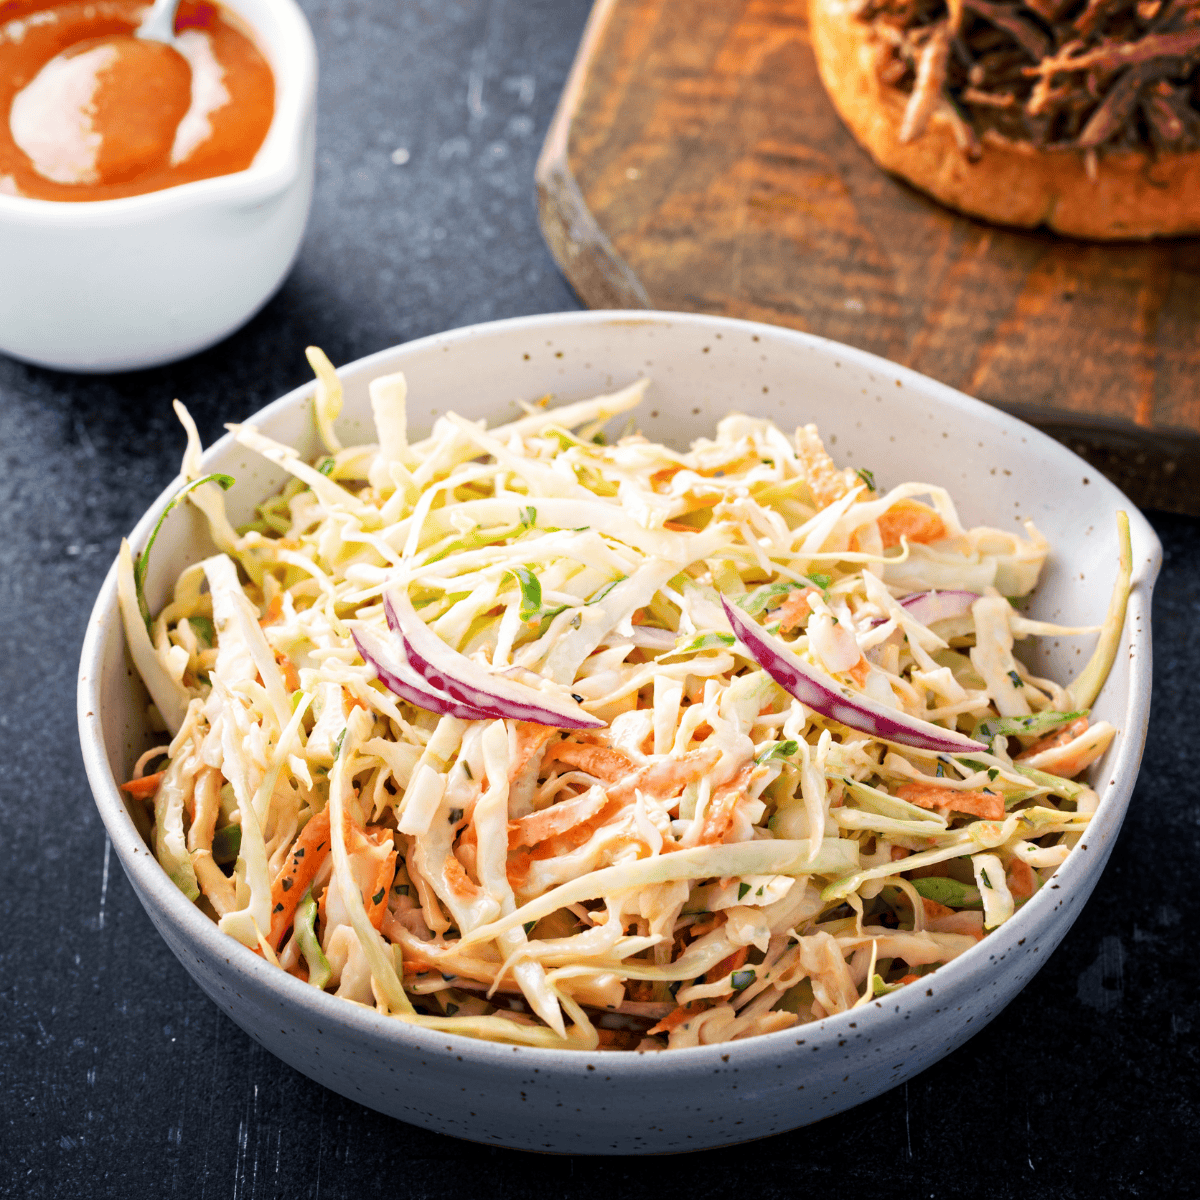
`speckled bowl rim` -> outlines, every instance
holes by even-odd
[[[1150,609],[1152,588],[1161,562],[1161,545],[1151,526],[1128,498],[1071,451],[1025,423],[916,372],[869,353],[805,333],[757,323],[691,313],[598,311],[527,316],[475,325],[433,335],[370,355],[341,368],[356,371],[391,361],[397,353],[452,346],[501,331],[542,334],[579,324],[687,324],[717,332],[738,330],[772,340],[784,339],[897,380],[933,402],[1008,428],[1064,470],[1085,470],[1093,477],[1098,493],[1129,513],[1135,550],[1134,585],[1126,618],[1130,668],[1129,699],[1107,782],[1097,787],[1101,802],[1084,838],[1052,880],[999,929],[933,974],[927,987],[910,986],[858,1008],[810,1024],[731,1043],[677,1049],[665,1053],[595,1052],[506,1045],[423,1029],[321,992],[272,966],[222,932],[173,885],[146,848],[122,802],[107,760],[98,701],[103,644],[109,623],[117,620],[116,565],[110,569],[91,614],[82,651],[78,693],[79,726],[84,762],[99,812],[122,864],[146,903],[153,904],[181,938],[197,943],[200,955],[224,960],[248,989],[272,994],[277,1001],[324,1025],[337,1025],[381,1049],[399,1044],[435,1054],[451,1049],[493,1069],[526,1071],[534,1067],[564,1081],[579,1079],[600,1060],[606,1075],[632,1082],[646,1072],[668,1071],[698,1078],[716,1069],[772,1064],[794,1047],[798,1031],[808,1046],[832,1046],[848,1036],[929,1009],[946,1010],[978,991],[990,968],[1028,939],[1036,939],[1052,913],[1075,888],[1089,894],[1103,866],[1094,867],[1094,856],[1107,857],[1129,804],[1145,741],[1151,684]],[[137,524],[130,539],[135,548],[143,544],[162,507],[182,481],[173,481]],[[308,382],[247,418],[258,423],[281,409],[307,401],[315,386]],[[232,446],[229,434],[206,451],[205,465]]]
[[[96,201],[66,202],[0,194],[0,223],[13,227],[56,228],[118,228],[173,215],[183,218],[193,209],[215,205],[248,206],[262,201],[286,188],[300,174],[305,127],[314,106],[318,66],[316,46],[306,15],[295,0],[250,0],[251,4],[271,13],[270,28],[242,12],[248,0],[219,0],[253,32],[255,42],[267,58],[276,81],[275,110],[264,141],[250,166],[242,171],[204,178],[136,195]]]

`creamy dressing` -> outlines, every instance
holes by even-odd
[[[15,143],[30,159],[36,171],[47,179],[64,184],[85,184],[99,182],[97,163],[103,137],[95,127],[96,101],[102,74],[115,65],[120,53],[117,45],[103,44],[77,54],[59,54],[45,64],[35,77],[13,100],[9,123]]]
[[[274,112],[274,80],[263,56],[216,3],[190,1],[179,6],[174,47],[133,36],[147,10],[135,0],[79,0],[25,13],[0,26],[0,192],[59,201],[99,200],[141,193],[248,168],[266,136]]]

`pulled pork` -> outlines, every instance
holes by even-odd
[[[857,16],[872,23],[891,48],[880,74],[884,82],[910,94],[900,136],[906,142],[919,136],[935,111],[948,119],[964,151],[977,158],[983,140],[1030,143],[1043,150],[1083,152],[1092,171],[1099,152],[1136,149],[1167,153],[1200,149],[1200,0],[861,0]]]

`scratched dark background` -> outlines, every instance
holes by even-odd
[[[1195,934],[1200,825],[1196,714],[1200,657],[1200,521],[1151,513],[1167,552],[1155,602],[1155,693],[1146,759],[1126,826],[1093,899],[1059,950],[1010,1008],[964,1047],[905,1086],[841,1117],[751,1146],[654,1160],[537,1157],[465,1144],[379,1116],[317,1086],[271,1057],[213,1008],[159,940],[112,857],[84,777],[74,726],[75,671],[85,618],[119,539],[176,471],[183,442],[168,402],[183,397],[210,441],[224,420],[242,417],[306,378],[302,347],[316,341],[338,363],[443,328],[491,318],[578,307],[540,242],[530,184],[534,160],[588,11],[588,0],[306,0],[321,54],[318,186],[311,224],[298,264],[282,291],[248,327],[213,350],[172,368],[101,378],[61,375],[0,359],[0,939],[0,1195],[19,1197],[326,1197],[589,1196],[789,1197],[807,1192],[915,1197],[1114,1197],[1200,1194],[1200,1009]]]

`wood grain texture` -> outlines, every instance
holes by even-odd
[[[597,0],[537,168],[541,225],[556,259],[582,300],[592,307],[647,307],[714,312],[802,329],[870,350],[1014,412],[1062,435],[1145,505],[1196,512],[1200,503],[1200,240],[1096,244],[995,227],[954,214],[879,170],[841,125],[816,75],[802,0]]]

